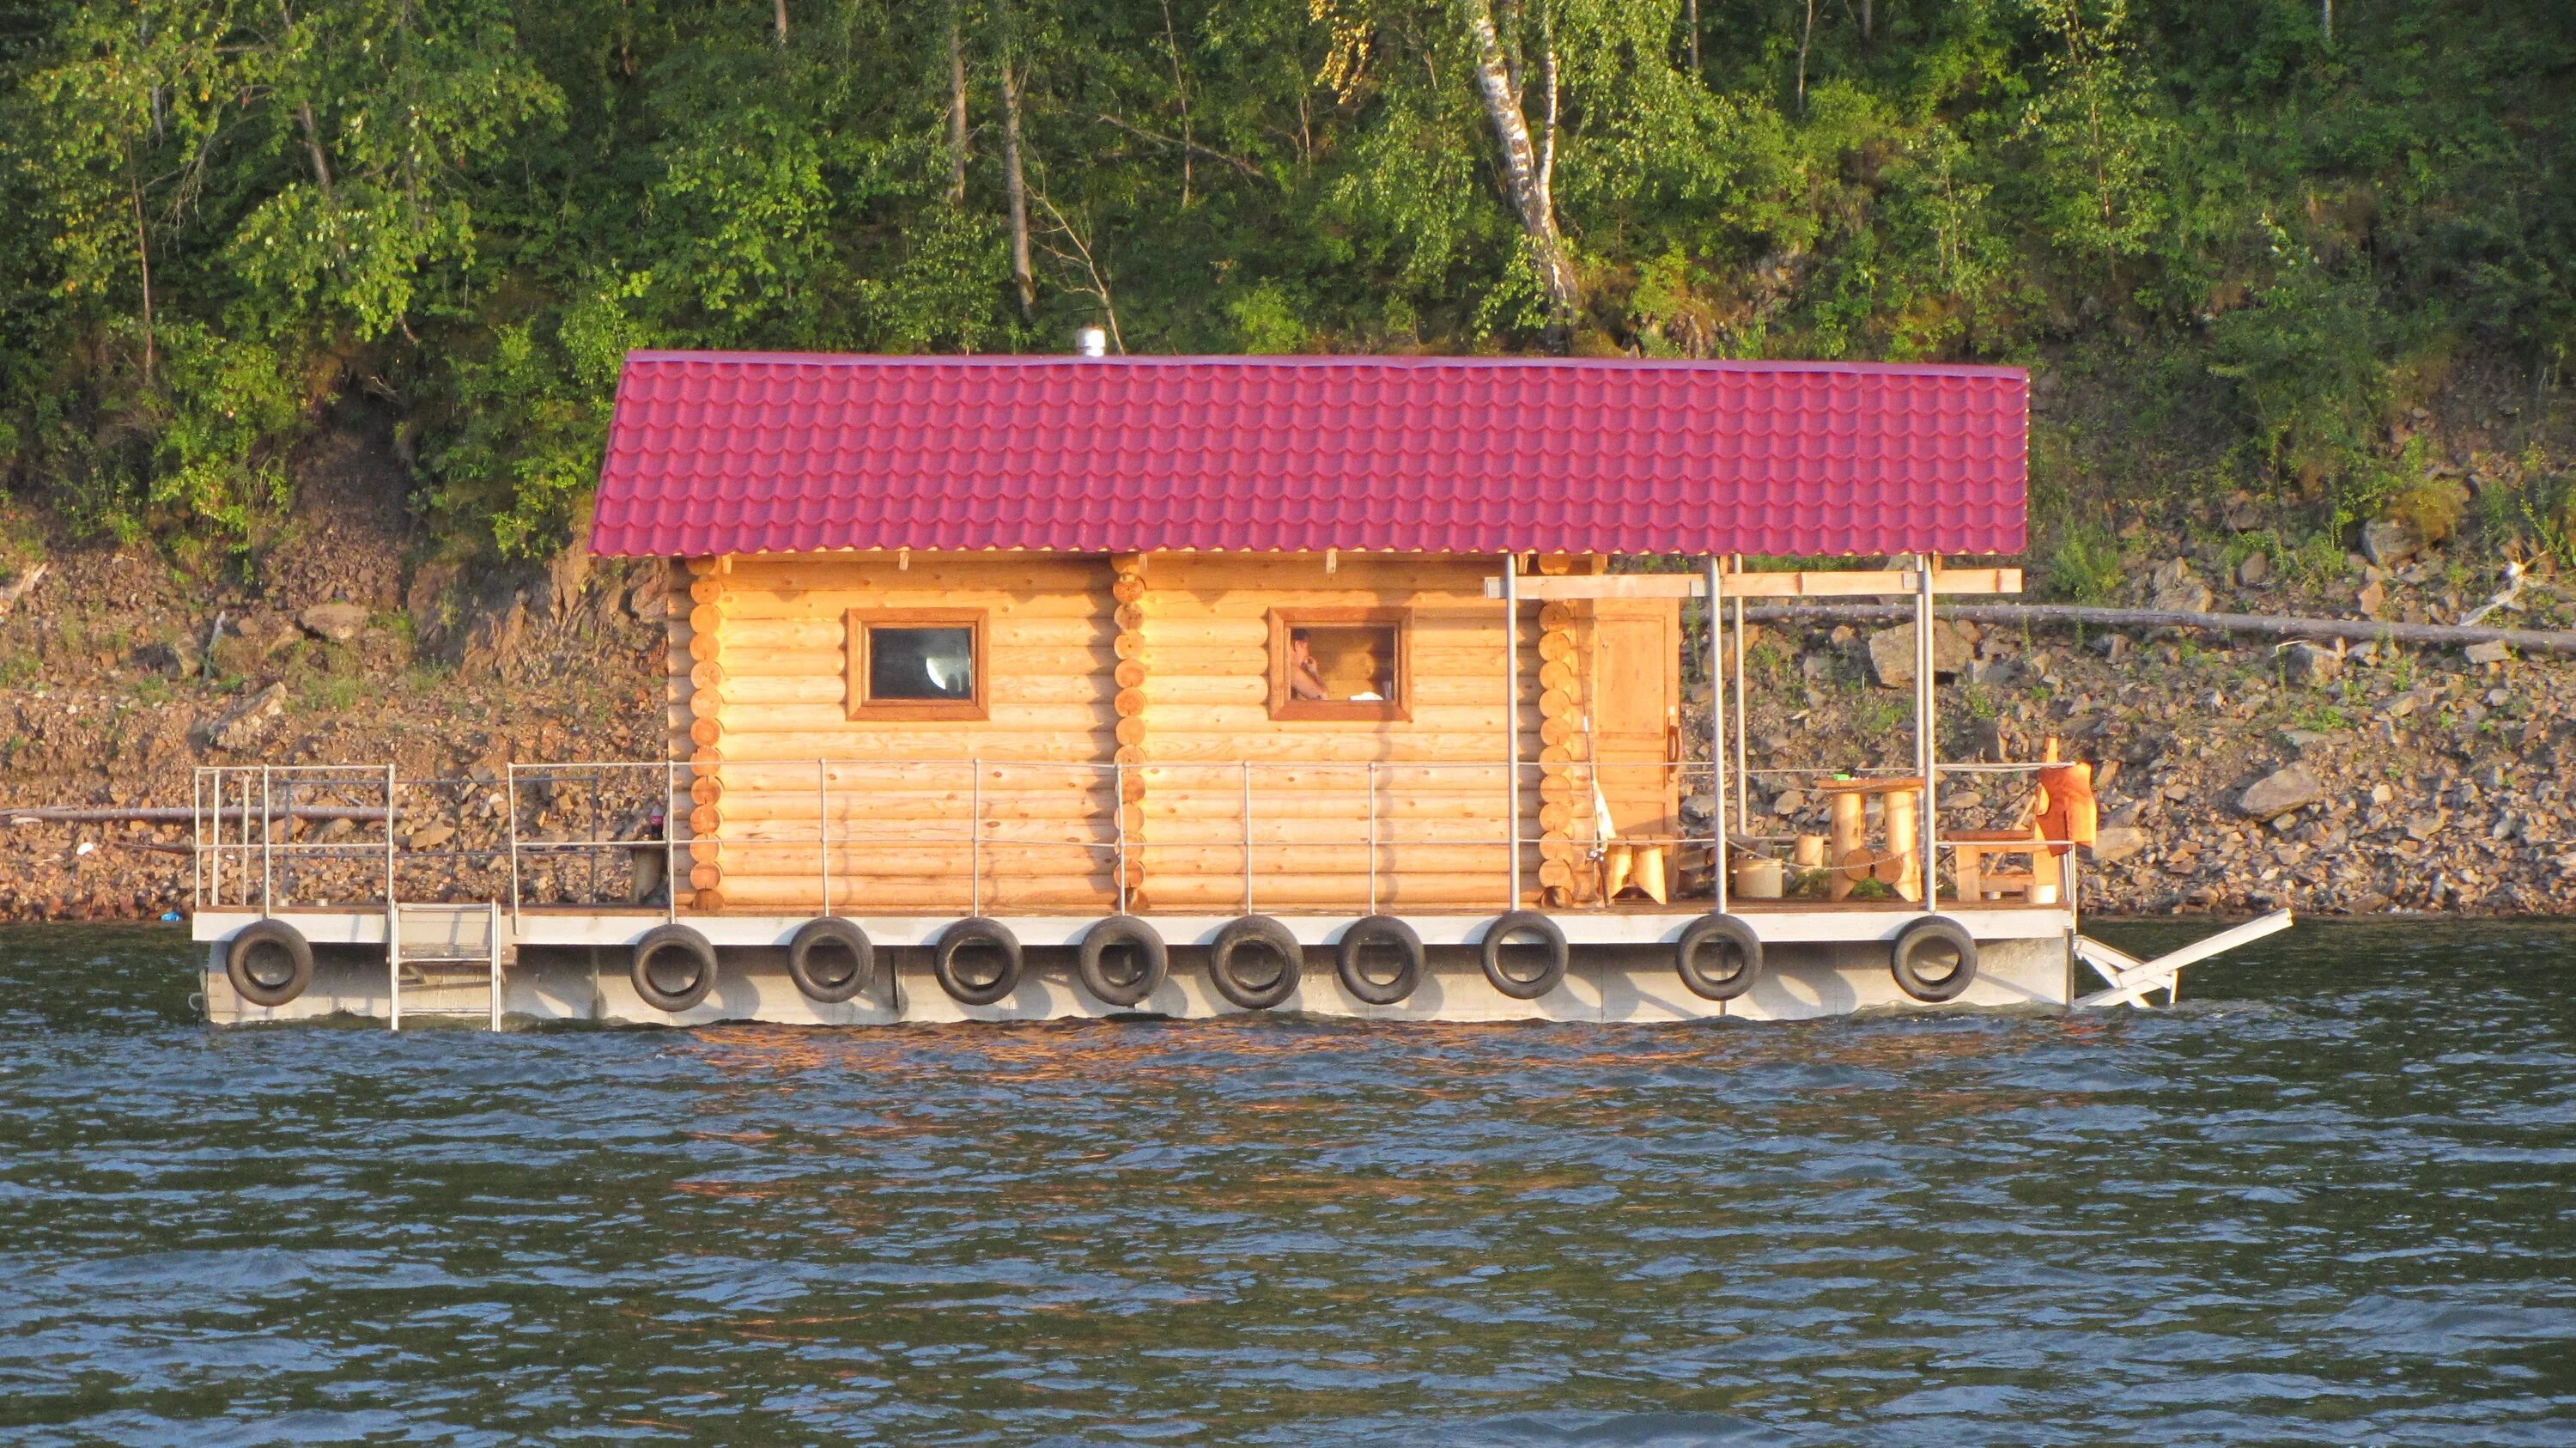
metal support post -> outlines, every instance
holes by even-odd
[[[1521,906],[1521,856],[1518,775],[1520,743],[1518,624],[1519,609],[1518,554],[1506,553],[1502,563],[1506,700],[1506,743],[1503,764],[1509,883],[1506,910],[1518,910]]]
[[[1726,832],[1727,794],[1724,766],[1727,737],[1725,698],[1725,649],[1719,622],[1721,614],[1722,576],[1718,557],[1711,553],[1705,560],[1711,705],[1710,765],[1712,778],[1713,886],[1713,913],[1727,913],[1729,888]]]
[[[265,918],[273,913],[274,883],[274,831],[275,821],[270,767],[263,764],[260,768],[261,848],[261,915]]]
[[[1734,759],[1736,771],[1736,793],[1739,827],[1742,832],[1751,834],[1749,775],[1747,757],[1748,715],[1745,698],[1745,633],[1744,600],[1740,595],[1730,599],[1734,621],[1733,655],[1734,716],[1736,721]],[[1732,562],[1732,571],[1741,574],[1742,567],[1740,555]]]
[[[502,1028],[504,979],[501,961],[500,916],[498,902],[487,902],[487,941],[490,970],[490,998],[489,1029],[497,1033]]]
[[[1934,672],[1937,655],[1933,645],[1935,557],[1927,552],[1917,556],[1916,640],[1917,670],[1916,688],[1918,768],[1922,781],[1919,833],[1922,905],[1927,912],[1937,911],[1937,833],[1935,800],[1937,765],[1937,728]]]
[[[1124,782],[1125,764],[1113,761],[1112,799],[1114,830],[1114,862],[1115,874],[1113,891],[1118,914],[1129,914],[1128,889],[1128,842]]]
[[[1368,796],[1368,910],[1371,915],[1378,914],[1378,811],[1379,765],[1375,760],[1366,763]]]
[[[520,856],[518,822],[519,796],[515,787],[515,761],[505,761],[505,800],[508,822],[509,882],[511,913],[514,931],[519,926],[522,915]]]

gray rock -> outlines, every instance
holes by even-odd
[[[457,831],[451,826],[442,823],[429,825],[412,833],[406,841],[406,848],[416,851],[435,849],[454,839]]]
[[[2238,584],[2247,587],[2260,586],[2270,575],[2270,566],[2267,554],[2258,551],[2247,556],[2238,566],[2236,571]]]
[[[2364,556],[2373,564],[2385,568],[2397,566],[2421,550],[2422,544],[2411,529],[2401,522],[2383,519],[2365,523],[2361,531],[2361,545]]]
[[[315,605],[304,610],[298,617],[298,623],[307,633],[329,642],[346,643],[356,638],[367,622],[368,612],[361,606],[345,602],[332,602]]]
[[[282,712],[287,693],[285,685],[281,682],[271,684],[253,694],[210,726],[206,733],[207,741],[217,748],[236,751],[252,747],[263,737],[270,723]]]
[[[2090,640],[2087,645],[2091,650],[2111,662],[2118,662],[2126,657],[2132,646],[2132,640],[2124,633],[2113,632],[2101,635]]]
[[[1705,825],[1714,817],[1716,802],[1712,794],[1694,794],[1684,799],[1681,805],[1681,813],[1686,821],[1695,825]]]
[[[193,639],[184,634],[170,640],[146,645],[136,650],[132,657],[137,666],[176,677],[188,677],[197,673],[203,661]]]
[[[2291,644],[2283,653],[2281,659],[2285,677],[2293,685],[2311,688],[2323,688],[2331,685],[2339,678],[2345,663],[2343,655],[2332,649],[2303,641]]]
[[[2148,843],[2147,832],[2136,827],[2114,825],[2098,828],[2092,850],[2092,857],[2096,863],[2112,863],[2132,857],[2140,853]]]
[[[2357,609],[2367,616],[2376,617],[2385,605],[2385,588],[2379,581],[2366,582],[2356,593],[2355,602]]]
[[[2160,611],[2205,612],[2210,609],[2213,597],[2208,587],[2193,576],[2187,559],[2175,558],[2156,568],[2151,579],[2149,606]]]
[[[1874,680],[1884,688],[1906,688],[1915,683],[1915,644],[1914,625],[1908,624],[1873,632],[1868,639],[1868,656]],[[1935,675],[1954,675],[1970,667],[1970,651],[1967,643],[1949,628],[1935,627],[1932,640]]]
[[[2465,659],[2472,665],[2503,664],[2510,656],[2507,646],[2500,641],[2489,641],[2467,646],[2463,651]]]
[[[1803,791],[1791,788],[1778,796],[1772,803],[1772,810],[1775,815],[1784,817],[1793,816],[1801,811],[1807,803],[1807,798]]]
[[[2224,522],[2231,531],[2241,533],[2253,531],[2262,525],[2262,514],[2258,504],[2251,494],[2239,493],[2229,499],[2224,515]]]
[[[2291,729],[2281,732],[2280,739],[2283,745],[2301,756],[2322,748],[2330,751],[2340,743],[2348,742],[2349,736],[2344,733],[2303,729]]]
[[[2322,798],[2325,787],[2301,765],[2292,765],[2266,776],[2251,786],[2240,796],[2236,808],[2247,818],[2268,819],[2297,810]]]

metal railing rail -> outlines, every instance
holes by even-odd
[[[866,907],[852,853],[902,844],[959,851],[967,909],[982,915],[1015,855],[1032,850],[1076,849],[1112,872],[1102,902],[1126,913],[1135,876],[1161,851],[1238,851],[1243,912],[1257,913],[1263,900],[1264,862],[1349,850],[1349,907],[1376,913],[1423,853],[1491,850],[1496,884],[1522,885],[1529,862],[1570,858],[1583,866],[1577,900],[1552,909],[1603,909],[1597,870],[1615,847],[1664,848],[1710,872],[1703,896],[1724,907],[1715,859],[1722,843],[1756,850],[1792,835],[1728,828],[1725,774],[1732,761],[1218,761],[1156,765],[1156,791],[1180,802],[1228,800],[1238,819],[1176,824],[1167,806],[1148,830],[1143,806],[1131,808],[1125,764],[991,760],[978,758],[744,760],[707,768],[680,761],[575,761],[506,767],[499,781],[403,780],[392,766],[207,766],[195,772],[193,878],[198,908],[282,909],[311,903],[302,887],[316,878],[344,894],[357,879],[345,864],[371,857],[391,931],[397,902],[505,901],[516,929],[530,903],[651,906],[673,920],[699,834],[689,827],[693,779],[721,770],[711,803],[748,795],[779,800],[810,790],[813,829],[764,827],[748,839],[719,829],[711,844],[813,852],[815,901],[824,913]],[[381,810],[380,835],[354,830],[328,841],[298,837],[289,823],[316,801],[335,811]],[[863,811],[898,781],[909,791],[963,803],[963,814],[868,822]],[[1619,795],[1670,800],[1662,827],[1604,836],[1597,819],[1606,799]],[[490,843],[409,848],[405,826],[464,823],[481,809]],[[1010,818],[1053,776],[1086,798],[1065,818]],[[1407,793],[1444,779],[1437,797],[1457,799],[1465,813],[1454,823],[1404,808]],[[1507,818],[1471,805],[1498,771],[1510,780]],[[2050,767],[2037,763],[1941,763],[1942,772],[2012,774]],[[639,855],[660,854],[663,880],[657,896],[632,884]],[[1309,869],[1289,909],[1319,909],[1314,878],[1348,868]],[[1695,784],[1706,784],[1710,818],[1694,829],[1682,809]],[[1924,857],[1937,877],[1957,847],[1936,837]],[[1533,793],[1540,813],[1558,805],[1557,829],[1530,828]],[[2070,905],[2075,885],[2072,854],[2060,856]],[[1738,775],[1817,774],[1825,770],[1739,770]],[[940,781],[947,770],[963,771],[962,790]],[[1667,776],[1650,790],[1637,782],[1649,770]],[[1359,790],[1322,783],[1347,773]]]

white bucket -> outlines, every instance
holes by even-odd
[[[1781,862],[1774,857],[1748,856],[1737,861],[1734,868],[1731,892],[1736,897],[1746,899],[1775,900],[1783,897],[1783,872]]]

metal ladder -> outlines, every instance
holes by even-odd
[[[419,986],[454,985],[479,973],[488,988],[487,1027],[497,1032],[503,1025],[505,967],[515,955],[515,944],[504,937],[498,901],[477,905],[387,905],[388,973],[391,1029],[402,1029],[404,970],[410,968],[420,976]],[[477,1014],[446,1003],[415,1008],[414,1015],[452,1017]]]

